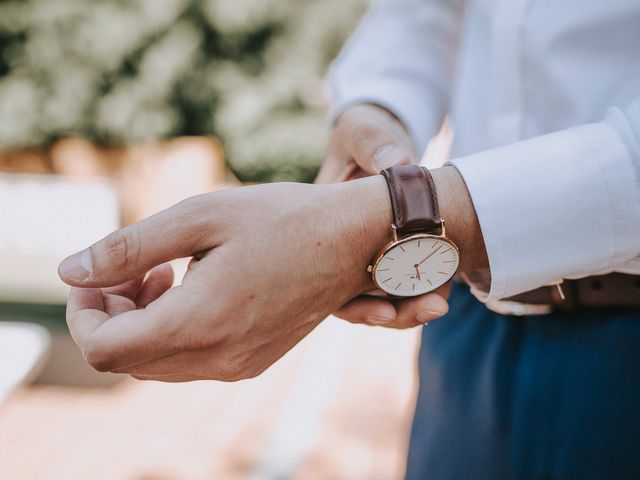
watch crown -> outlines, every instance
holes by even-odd
[[[372,265],[368,265],[367,270],[368,273],[371,273],[373,269]]]

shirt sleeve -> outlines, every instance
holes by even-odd
[[[435,0],[375,0],[361,24],[332,66],[329,76],[332,110],[330,118],[333,122],[346,108],[359,103],[374,103],[382,106],[393,112],[403,123],[408,130],[419,155],[425,150],[428,142],[441,126],[449,103],[449,92],[452,81],[463,9],[464,0],[439,1]]]
[[[630,265],[638,264],[640,246],[640,98],[636,98],[626,109],[611,108],[602,122],[584,125],[456,159],[449,162],[458,169],[465,181],[477,213],[489,258],[491,277],[489,289],[479,284],[472,285],[474,293],[483,301],[496,300],[537,288],[564,278],[577,278],[623,270]]]

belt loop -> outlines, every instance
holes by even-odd
[[[555,307],[562,311],[569,312],[574,312],[579,308],[576,292],[576,286],[574,281],[561,279],[559,282],[549,286],[551,290],[550,295]],[[562,298],[563,294],[565,298]]]

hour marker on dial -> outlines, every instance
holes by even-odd
[[[372,268],[373,276],[376,286],[388,294],[401,297],[420,295],[434,290],[446,283],[455,273],[458,263],[458,253],[456,248],[447,240],[441,237],[424,234],[402,239],[397,243],[393,244],[375,260]]]

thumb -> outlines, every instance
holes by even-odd
[[[351,154],[355,161],[361,169],[370,174],[376,174],[385,169],[397,164],[409,164],[413,163],[414,157],[410,147],[399,142],[395,136],[388,130],[379,126],[363,125],[359,128],[356,128],[352,137],[351,146]]]
[[[196,252],[211,248],[214,245],[206,245],[203,240],[207,231],[202,228],[204,221],[196,216],[198,210],[193,207],[193,200],[189,199],[144,220],[116,231],[86,249],[64,259],[58,269],[59,276],[67,284],[79,287],[105,287],[117,285],[137,276],[143,275],[154,267],[172,259],[191,256]]]

